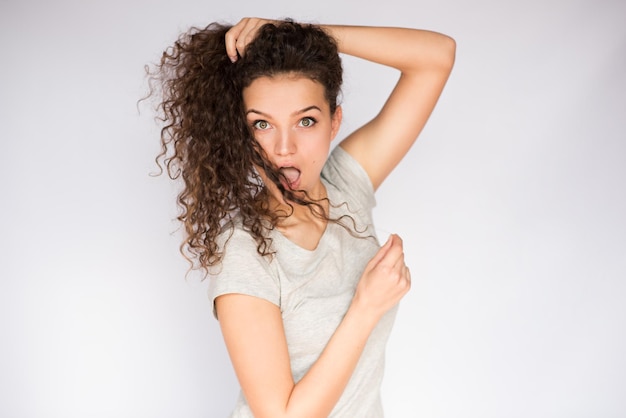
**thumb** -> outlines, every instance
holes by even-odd
[[[387,240],[374,256],[368,263],[368,268],[371,269],[378,265],[381,260],[386,256],[392,246],[392,244],[395,239],[395,235],[391,234]]]

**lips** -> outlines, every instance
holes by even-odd
[[[300,174],[301,174],[300,170],[294,167],[280,167],[280,172],[288,183],[287,186],[292,189],[296,188],[298,184],[300,178]]]

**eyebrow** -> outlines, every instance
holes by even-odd
[[[307,112],[311,110],[317,110],[321,112],[322,111],[319,107],[315,105],[312,105],[297,111],[292,114],[293,115],[298,115]],[[250,109],[246,111],[246,115],[253,113],[266,117],[267,117],[271,116],[261,111],[254,109]]]

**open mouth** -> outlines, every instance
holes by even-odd
[[[285,186],[293,190],[298,186],[299,181],[301,172],[300,170],[294,167],[283,167],[279,170],[287,184]]]

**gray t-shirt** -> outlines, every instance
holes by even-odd
[[[272,259],[258,255],[256,241],[236,223],[234,232],[227,244],[221,267],[210,278],[209,295],[212,302],[220,295],[232,293],[246,294],[264,299],[278,306],[281,310],[294,380],[299,381],[317,359],[343,318],[352,300],[356,286],[367,263],[380,247],[373,237],[372,210],[375,204],[373,187],[364,169],[343,148],[335,147],[322,171],[322,181],[326,187],[331,206],[330,217],[336,219],[344,215],[351,216],[362,238],[355,237],[342,226],[329,222],[315,251],[306,250],[291,242],[275,229],[271,232],[277,255]],[[370,336],[354,372],[344,392],[329,417],[336,418],[382,418],[383,414],[380,396],[380,386],[383,376],[385,349],[397,309],[393,308],[383,317]],[[254,417],[242,393],[230,418]],[[348,218],[347,225],[353,226]]]

